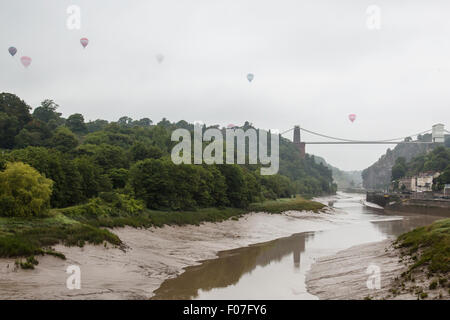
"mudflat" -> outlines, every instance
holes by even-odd
[[[0,259],[0,299],[149,299],[164,280],[174,277],[182,273],[185,267],[199,264],[203,260],[215,258],[219,251],[237,248],[287,236],[300,232],[322,230],[333,227],[340,215],[332,212],[324,213],[290,211],[282,214],[250,213],[237,220],[229,220],[218,223],[204,223],[198,226],[165,226],[161,228],[138,229],[129,227],[114,229],[114,233],[118,235],[125,245],[125,248],[110,247],[87,245],[82,248],[57,245],[55,249],[65,254],[67,261],[51,256],[37,256],[39,263],[34,270],[22,270],[14,266],[14,259]],[[78,265],[81,270],[81,290],[67,290],[66,282],[69,275],[65,271],[69,265]]]

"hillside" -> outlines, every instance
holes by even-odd
[[[434,145],[422,144],[399,144],[393,149],[388,149],[386,153],[379,158],[374,164],[362,171],[363,187],[367,189],[383,189],[387,187],[391,180],[391,171],[394,164],[399,157],[403,157],[406,161],[410,161],[413,158],[419,155],[427,152],[433,149]],[[427,135],[417,137],[422,141],[431,141],[431,134],[425,134]]]
[[[331,171],[326,167],[315,162],[313,157],[307,156],[301,160],[297,147],[287,139],[280,138],[280,165],[279,174],[264,176],[260,174],[260,165],[190,165],[186,164],[176,165],[171,161],[171,150],[178,143],[170,140],[174,129],[183,128],[193,132],[194,125],[185,121],[171,122],[164,118],[156,124],[149,118],[135,120],[125,116],[114,122],[99,119],[86,123],[82,114],[75,113],[64,119],[57,110],[59,106],[53,100],[45,100],[31,112],[32,108],[14,94],[2,93],[0,97],[0,148],[4,149],[0,165],[9,162],[24,162],[52,181],[52,190],[50,204],[52,208],[61,208],[81,204],[104,193],[122,194],[129,198],[141,201],[150,209],[186,210],[209,207],[235,207],[244,208],[253,202],[291,196],[295,194],[316,195],[335,193],[336,187],[333,183]],[[253,127],[248,121],[241,127],[245,130]],[[5,205],[10,200],[6,194],[1,200]]]
[[[361,171],[344,171],[327,163],[323,158],[318,156],[314,156],[317,163],[322,163],[326,166],[331,169],[332,173],[333,180],[339,190],[344,190],[348,188],[362,188],[362,180]]]

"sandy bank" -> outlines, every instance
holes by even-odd
[[[236,221],[230,220],[219,223],[205,223],[199,226],[185,226],[181,227],[167,226],[162,228],[136,229],[129,227],[112,230],[124,241],[126,249],[87,245],[83,248],[56,245],[55,249],[67,255],[66,261],[50,256],[38,257],[39,263],[34,270],[19,270],[14,267],[14,259],[0,259],[0,299],[145,299],[151,297],[153,292],[167,278],[174,277],[182,272],[184,267],[197,264],[202,260],[214,258],[218,251],[236,248],[291,235],[295,233],[328,229],[339,223],[342,218],[336,213],[289,212],[282,214],[251,213]],[[70,265],[78,265],[81,269],[81,290],[70,290],[66,288],[66,281],[69,276],[65,270]]]
[[[306,283],[308,291],[322,299],[338,300],[345,299],[393,299],[402,300],[417,299],[421,292],[427,292],[427,299],[449,299],[449,292],[444,289],[429,290],[429,285],[433,278],[427,278],[425,270],[420,270],[416,273],[414,282],[401,280],[401,275],[412,262],[406,258],[402,259],[399,250],[394,248],[392,238],[383,241],[355,246],[328,257],[319,258],[312,266],[306,277]],[[366,282],[371,274],[366,272],[369,265],[375,265],[379,267],[380,273],[380,289],[369,289]],[[402,288],[402,283],[406,285]]]

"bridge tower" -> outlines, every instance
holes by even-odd
[[[300,156],[302,159],[304,158],[306,153],[305,150],[305,143],[303,142],[301,142],[300,127],[301,126],[296,126],[294,127],[293,140],[294,144],[296,145],[300,152]]]
[[[444,131],[444,125],[442,124],[436,124],[432,126],[432,142],[435,143],[443,143],[445,142]]]

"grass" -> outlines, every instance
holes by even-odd
[[[102,229],[73,220],[54,210],[50,216],[41,218],[0,218],[0,257],[9,257],[28,256],[42,254],[48,254],[64,258],[62,254],[51,250],[50,246],[60,243],[70,246],[83,246],[86,242],[95,244],[99,244],[105,241],[118,245],[121,243],[120,239],[108,230]]]
[[[431,274],[436,273],[447,273],[450,269],[450,219],[444,219],[435,222],[429,226],[421,227],[400,236],[397,240],[397,246],[406,249],[404,254],[412,255],[414,262],[410,269],[411,270],[418,268],[422,266],[426,266]]]
[[[64,255],[51,249],[51,246],[61,243],[68,246],[83,246],[87,243],[99,244],[108,242],[115,245],[120,245],[121,241],[117,236],[105,228],[111,228],[128,226],[137,227],[161,227],[165,225],[198,225],[203,222],[218,222],[230,219],[236,220],[246,213],[258,211],[273,213],[279,213],[290,210],[309,210],[317,212],[325,206],[317,202],[298,197],[289,199],[272,200],[250,205],[249,209],[231,208],[206,208],[193,211],[157,211],[145,209],[136,210],[136,206],[132,207],[126,205],[119,207],[98,199],[85,204],[62,209],[53,209],[47,216],[38,218],[8,218],[0,217],[0,257],[33,257],[37,255],[48,254],[65,259]],[[35,268],[31,260],[18,263],[23,268]]]
[[[295,198],[289,198],[274,200],[270,200],[259,203],[252,204],[248,207],[250,211],[258,211],[272,213],[281,213],[287,211],[293,210],[300,211],[312,211],[317,212],[325,207],[325,205],[315,201],[307,200],[301,197],[297,197]]]

